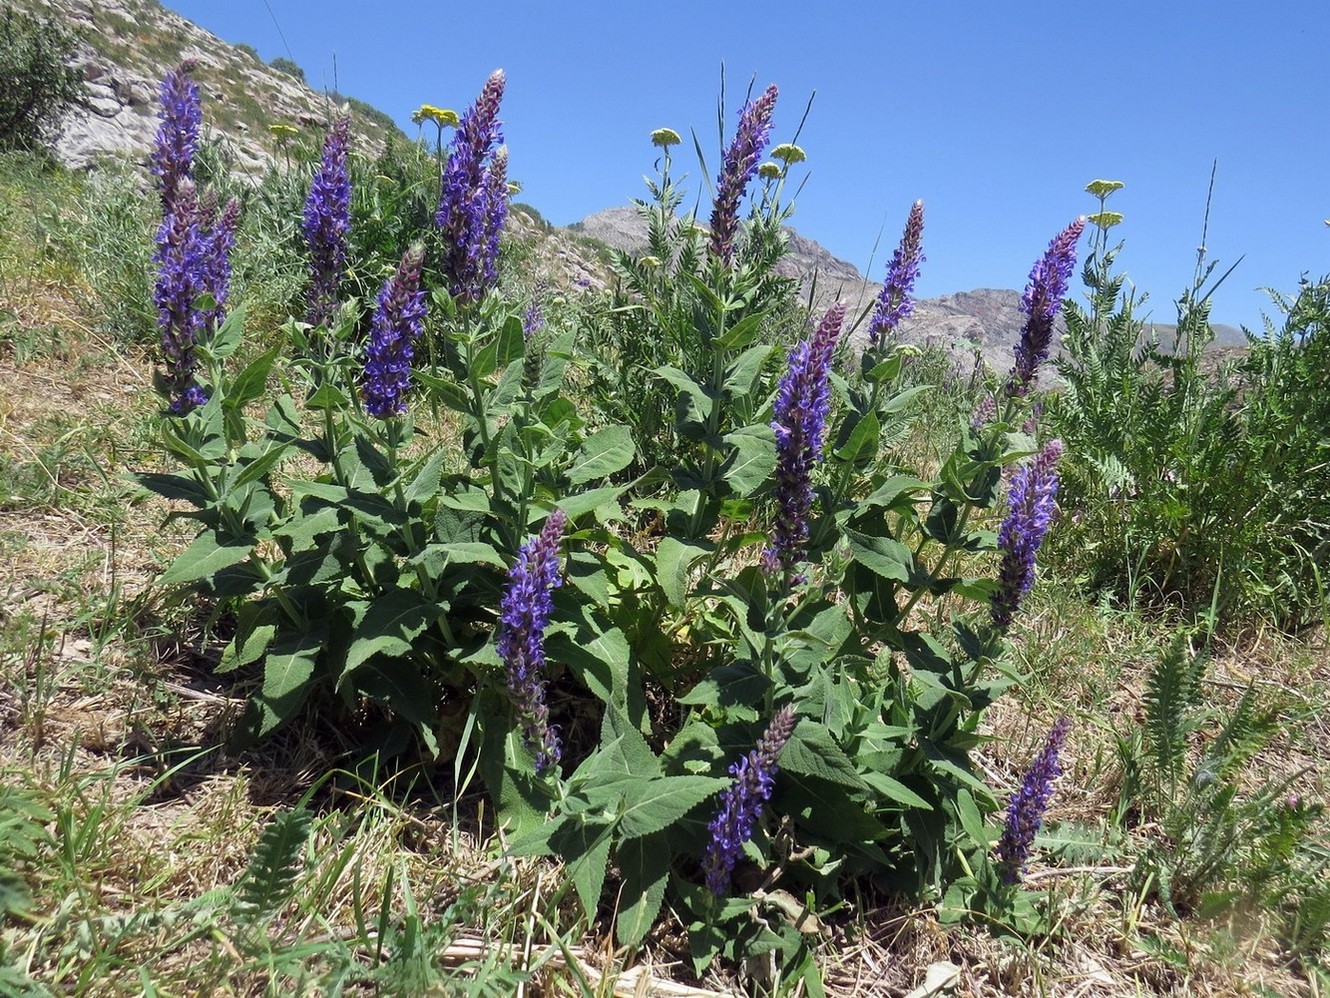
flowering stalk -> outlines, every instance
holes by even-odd
[[[869,351],[879,351],[902,321],[913,313],[915,303],[912,296],[920,265],[924,260],[921,243],[924,217],[922,201],[916,201],[911,208],[901,240],[888,265],[887,275],[868,329]]]
[[[1059,756],[1070,728],[1070,719],[1064,716],[1057,719],[1042,750],[1025,774],[1021,787],[1010,802],[1003,833],[995,850],[1003,883],[1010,885],[1019,882],[1026,866],[1034,839],[1042,824],[1043,817],[1052,794],[1053,782],[1060,773]]]
[[[405,395],[409,388],[414,341],[422,334],[425,311],[424,290],[420,284],[425,247],[417,242],[406,251],[395,274],[385,284],[380,293],[367,345],[362,391],[366,412],[380,419],[406,413]]]
[[[346,263],[348,234],[350,229],[350,200],[351,192],[348,168],[350,115],[340,115],[325,136],[321,163],[315,175],[305,204],[302,230],[310,253],[312,281],[309,296],[308,322],[316,326],[326,325],[336,309],[338,288]]]
[[[777,761],[795,726],[796,717],[791,707],[785,706],[775,713],[766,731],[753,750],[728,768],[734,782],[721,793],[721,807],[709,825],[710,838],[703,862],[707,887],[715,896],[725,896],[730,890],[732,873],[745,844],[752,836],[755,824],[774,789],[774,778],[778,770]]]
[[[724,155],[710,221],[710,254],[728,266],[733,260],[735,239],[738,231],[738,209],[747,187],[756,172],[768,141],[772,125],[771,119],[778,94],[778,88],[773,84],[756,100],[745,104],[741,111],[737,130]]]
[[[206,291],[204,272],[210,248],[199,227],[197,198],[193,181],[186,177],[176,180],[172,205],[156,235],[157,248],[152,259],[158,269],[153,298],[157,311],[162,350],[168,369],[169,412],[181,415],[206,402],[207,396],[194,380],[196,366],[195,348],[200,332],[205,328],[206,316],[195,307],[198,297]]]
[[[771,426],[776,436],[777,456],[775,491],[778,510],[770,547],[763,554],[764,566],[769,573],[783,572],[788,585],[801,581],[794,571],[806,555],[809,532],[809,519],[814,495],[811,479],[812,467],[823,459],[823,434],[830,407],[829,373],[832,357],[845,312],[845,306],[838,302],[830,307],[811,338],[800,342],[790,356],[789,366],[779,385]]]
[[[558,762],[561,756],[561,745],[557,729],[549,725],[543,671],[545,662],[544,633],[553,607],[552,590],[562,584],[558,554],[567,516],[557,507],[550,513],[540,534],[522,545],[517,559],[509,573],[509,584],[502,601],[497,641],[497,651],[506,668],[508,694],[519,718],[525,747],[536,752],[536,771],[541,774]]]
[[[497,117],[505,86],[504,71],[496,70],[488,79],[475,103],[463,114],[453,138],[443,176],[440,202],[435,221],[444,235],[445,255],[442,267],[452,295],[462,301],[477,301],[495,281],[499,234],[507,208],[506,155],[496,151],[502,142],[502,123]]]
[[[224,207],[217,219],[208,226],[206,237],[206,247],[202,263],[203,283],[205,290],[214,299],[214,307],[205,314],[205,324],[215,329],[225,317],[232,273],[230,255],[235,243],[236,230],[239,218],[240,204],[236,198],[231,198]]]
[[[160,88],[159,125],[151,158],[151,171],[157,179],[164,213],[169,213],[176,202],[180,181],[192,178],[192,162],[197,146],[201,121],[201,103],[198,86],[190,76],[196,63],[188,58],[166,74]]]
[[[999,588],[991,604],[992,621],[1001,629],[1009,626],[1022,599],[1032,589],[1036,568],[1036,554],[1049,528],[1055,510],[1058,485],[1056,465],[1062,451],[1061,440],[1052,440],[1033,459],[1017,469],[1012,476],[1008,501],[1009,512],[999,531],[998,544],[1003,553],[999,574]]]
[[[1051,241],[1045,254],[1034,266],[1022,297],[1021,310],[1026,313],[1027,319],[1015,352],[1015,362],[1007,384],[1007,394],[1013,397],[1026,395],[1033,386],[1037,377],[1038,365],[1048,357],[1052,336],[1054,319],[1060,307],[1076,264],[1076,245],[1086,222],[1084,216],[1075,220]]]

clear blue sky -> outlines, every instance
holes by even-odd
[[[1122,262],[1135,284],[1151,293],[1153,319],[1167,321],[1194,268],[1211,162],[1219,162],[1207,247],[1222,267],[1246,257],[1215,298],[1214,320],[1257,327],[1267,303],[1260,286],[1293,290],[1300,272],[1330,272],[1330,56],[1330,3],[1325,0],[1124,0],[1114,3],[929,0],[837,3],[574,0],[455,4],[381,0],[375,5],[337,0],[169,0],[167,5],[226,40],[252,44],[265,59],[287,54],[303,67],[312,86],[333,86],[387,111],[414,137],[409,113],[422,102],[463,110],[495,67],[504,67],[509,83],[502,111],[513,176],[524,184],[522,198],[560,225],[640,194],[654,157],[647,135],[660,125],[699,132],[713,173],[717,162],[716,103],[722,62],[728,78],[727,136],[749,79],[781,86],[773,141],[790,138],[813,91],[817,94],[801,139],[810,175],[792,224],[837,254],[866,269],[880,230],[886,228],[869,276],[879,279],[914,198],[926,203],[924,297],[980,287],[1022,288],[1031,264],[1057,230],[1096,203],[1081,189],[1095,177],[1125,181],[1112,205],[1126,215]],[[687,138],[681,152],[693,190],[705,189]]]

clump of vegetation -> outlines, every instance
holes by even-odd
[[[1326,694],[1295,638],[1264,635],[1257,683],[1218,642],[1226,624],[1307,622],[1322,612],[1324,416],[1306,397],[1325,381],[1326,281],[1282,302],[1288,317],[1217,383],[1190,352],[1207,334],[1203,292],[1189,296],[1179,350],[1135,349],[1138,328],[1106,243],[1112,212],[1090,217],[1089,307],[1068,305],[1063,394],[1040,392],[1039,377],[1074,272],[1082,222],[1056,235],[1031,272],[1015,370],[960,376],[941,355],[896,342],[923,261],[924,207],[915,203],[860,345],[840,304],[810,316],[778,269],[805,154],[792,140],[774,147],[776,88],[745,101],[721,156],[707,222],[684,212],[671,128],[651,134],[658,169],[638,207],[649,236],[643,254],[617,254],[603,294],[531,273],[502,237],[511,194],[498,116],[505,80],[495,73],[467,114],[440,119],[436,148],[395,143],[370,163],[340,125],[327,136],[286,135],[289,160],[253,186],[235,183],[217,150],[193,141],[198,97],[181,71],[155,161],[162,203],[145,212],[128,179],[37,177],[16,157],[0,158],[3,378],[51,361],[34,346],[28,280],[86,281],[88,315],[49,318],[95,338],[116,302],[137,331],[66,378],[117,377],[102,427],[25,416],[49,389],[4,392],[0,428],[23,422],[24,448],[0,440],[0,512],[44,511],[18,534],[0,519],[0,556],[31,566],[41,522],[76,522],[105,548],[42,576],[0,623],[0,755],[0,991],[238,990],[510,994],[527,985],[604,990],[645,950],[685,975],[763,993],[836,993],[844,955],[877,945],[917,948],[901,968],[948,956],[1007,994],[1046,989],[1063,961],[1094,960],[1124,990],[1175,992],[1187,975],[1321,978],[1329,916],[1314,723]],[[1162,556],[1169,497],[1202,505],[1245,454],[1289,497],[1288,521]],[[1191,449],[1147,458],[1117,432],[1165,416]],[[1255,582],[1228,594],[1230,558],[1253,579],[1275,577],[1297,614],[1271,615]],[[1197,617],[1175,641],[1148,599],[1142,574]],[[164,345],[163,405],[155,407],[135,342]],[[1134,471],[1132,504],[1105,484],[1111,456]],[[85,721],[111,690],[133,708]],[[64,224],[78,204],[89,228]]]
[[[0,89],[0,149],[33,151],[47,148],[58,135],[64,118],[74,109],[87,106],[89,96],[81,70],[69,65],[76,53],[77,39],[62,22],[50,17],[37,16],[8,5],[0,14],[0,78],[6,82]]]

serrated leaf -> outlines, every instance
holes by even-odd
[[[290,720],[303,705],[311,689],[311,682],[325,635],[322,629],[313,629],[289,637],[271,647],[264,665],[264,679],[260,693],[255,697],[254,706],[258,713],[257,735],[263,736]]]
[[[756,387],[764,365],[774,349],[772,345],[756,345],[748,348],[728,369],[723,385],[724,390],[732,395],[741,397],[752,394]]]
[[[626,798],[625,805],[619,816],[618,831],[623,841],[665,830],[702,802],[728,785],[729,780],[698,775],[685,775],[627,781],[620,786]]]
[[[656,920],[663,902],[670,868],[671,852],[665,834],[654,834],[631,839],[621,844],[616,857],[623,882],[615,927],[616,939],[621,946],[635,947],[646,935]]]
[[[570,485],[581,485],[593,480],[606,478],[630,465],[635,455],[635,448],[629,428],[621,425],[613,425],[600,430],[584,441],[566,475]]]
[[[248,559],[256,541],[252,537],[224,544],[219,541],[216,534],[208,530],[196,537],[186,550],[172,563],[158,580],[159,585],[166,586],[195,581],[213,576],[222,570]]]
[[[802,718],[797,724],[779,759],[780,768],[789,772],[818,778],[853,790],[866,791],[869,787],[846,754],[835,741],[825,726],[809,718]]]
[[[726,434],[722,439],[734,449],[721,468],[720,474],[736,495],[742,498],[750,495],[770,479],[775,469],[777,458],[775,435],[768,424],[754,424]]]
[[[852,554],[853,560],[879,576],[890,581],[904,582],[908,581],[913,564],[912,554],[907,546],[891,538],[872,536],[848,529],[844,532]]]
[[[439,608],[414,590],[396,588],[374,600],[354,633],[347,657],[343,680],[360,665],[376,654],[403,656],[410,652],[413,640],[438,618]]]
[[[683,607],[689,588],[689,572],[691,564],[708,553],[708,549],[698,544],[691,544],[668,535],[659,542],[655,556],[657,580],[670,605],[676,608]]]
[[[880,426],[876,415],[870,412],[855,423],[844,442],[836,450],[834,456],[841,461],[853,464],[866,464],[876,459],[880,436]]]
[[[275,347],[256,358],[241,371],[228,386],[222,403],[230,410],[240,410],[263,394],[269,374],[281,351],[281,347]]]

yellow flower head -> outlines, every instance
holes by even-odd
[[[1110,194],[1126,186],[1122,181],[1097,179],[1093,181],[1085,187],[1085,190],[1093,196],[1100,198],[1105,198]]]
[[[761,164],[758,169],[758,175],[764,179],[778,179],[782,173],[782,169],[780,165],[772,161],[768,161]]]
[[[664,148],[680,143],[681,139],[679,135],[675,130],[668,128],[658,128],[651,133],[651,140],[653,145]]]
[[[441,108],[428,104],[422,104],[412,115],[412,122],[420,125],[424,120],[431,120],[441,126],[449,126],[456,127],[459,123],[459,117],[454,110]]]
[[[776,159],[783,161],[788,165],[803,162],[807,159],[805,151],[798,145],[791,143],[782,143],[773,149],[771,155]]]
[[[281,141],[292,139],[300,135],[300,131],[295,127],[287,124],[279,123],[269,125],[269,132],[276,138]]]
[[[654,256],[649,255],[641,258],[640,262],[643,267],[654,269],[662,265],[660,259]]]
[[[1097,226],[1104,230],[1106,230],[1122,222],[1124,217],[1121,213],[1112,211],[1104,211],[1086,216],[1086,221],[1090,224]]]

